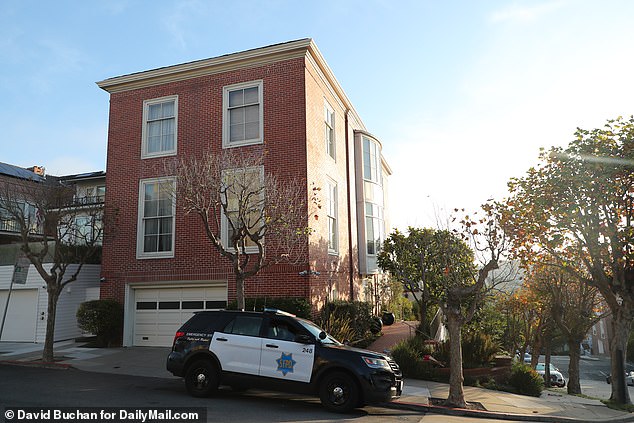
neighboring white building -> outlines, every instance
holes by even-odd
[[[46,334],[48,299],[45,283],[32,264],[29,269],[26,284],[13,284],[1,341],[44,343]],[[77,327],[76,313],[79,306],[82,302],[99,298],[99,285],[100,265],[84,265],[77,280],[66,286],[61,294],[58,301],[54,341],[73,339],[82,335],[82,331]],[[0,323],[4,313],[14,268],[13,264],[0,266]],[[71,265],[68,269],[68,274],[74,271],[77,265]],[[53,264],[46,264],[48,270]]]
[[[48,296],[45,283],[32,264],[29,268],[26,284],[11,284],[14,270],[15,258],[18,252],[20,239],[19,227],[9,215],[0,213],[0,326],[7,310],[0,341],[27,342],[43,343],[45,341],[48,309]],[[80,212],[76,218],[85,220],[92,215],[88,210],[103,207],[105,190],[105,172],[95,172],[63,177],[45,176],[44,168],[36,166],[30,169],[25,169],[0,162],[0,186],[9,186],[21,184],[33,184],[44,183],[49,178],[56,182],[61,180],[74,186],[76,191],[75,201],[86,213]],[[99,290],[101,266],[97,264],[84,264],[77,280],[67,285],[59,296],[55,328],[55,341],[71,339],[81,336],[82,332],[77,325],[76,312],[81,303],[90,300],[99,299]],[[38,223],[33,229],[31,237],[36,245],[42,238],[42,229]],[[70,276],[79,266],[75,264],[68,267],[65,275]],[[32,208],[33,221],[38,212],[25,201],[23,208]],[[44,264],[47,270],[51,268],[52,263]],[[78,231],[85,232],[81,227]]]

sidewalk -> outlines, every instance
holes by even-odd
[[[480,402],[488,411],[460,410],[430,405],[430,398],[448,398],[449,384],[409,379],[404,381],[404,392],[400,399],[387,405],[391,408],[412,410],[424,413],[432,413],[457,416],[467,416],[506,420],[542,422],[608,422],[634,422],[634,414],[609,409],[598,400],[586,399],[552,391],[545,391],[540,398],[531,397],[473,387],[464,386],[467,402]],[[41,364],[40,360],[43,345],[37,344],[0,342],[0,364],[30,365],[66,368],[70,367],[89,372],[111,373],[164,378],[176,378],[165,369],[165,362],[170,349],[166,347],[124,347],[103,349],[85,348],[71,341],[54,344],[56,363]],[[384,333],[391,334],[392,338],[387,338],[388,344],[394,340],[397,334],[408,336],[409,326],[399,323],[384,329]],[[370,347],[384,347],[378,341]]]

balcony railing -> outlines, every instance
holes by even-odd
[[[4,218],[0,218],[0,232],[9,233],[20,234],[20,225],[16,221],[9,219]],[[32,225],[29,232],[34,235],[42,235],[43,233],[42,228],[37,225]]]
[[[104,202],[104,197],[105,196],[102,195],[98,196],[91,196],[75,197],[74,201],[75,205],[94,205],[103,204]]]

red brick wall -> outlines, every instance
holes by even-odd
[[[319,213],[319,219],[311,224],[316,230],[311,239],[310,251],[311,267],[321,274],[317,277],[311,277],[311,299],[318,308],[325,302],[334,287],[340,299],[350,299],[350,261],[352,261],[352,273],[355,286],[359,285],[358,269],[355,197],[354,184],[354,167],[351,168],[351,191],[348,190],[346,167],[346,131],[349,131],[349,146],[350,161],[354,162],[352,127],[345,127],[346,111],[343,105],[333,93],[332,88],[312,62],[307,61],[306,72],[306,110],[307,122],[306,126],[308,155],[308,181],[314,181],[321,189],[322,207]],[[337,218],[338,224],[338,254],[328,254],[328,223],[325,199],[328,180],[336,182],[338,194]],[[326,102],[335,111],[335,124],[336,154],[334,161],[327,153],[325,143],[324,106]],[[348,228],[352,224],[352,236],[350,240]],[[349,205],[351,209],[351,222],[348,218]],[[351,196],[350,205],[346,199]],[[356,290],[354,298],[358,298]]]
[[[175,234],[175,256],[169,259],[136,259],[137,224],[139,180],[164,176],[163,165],[164,158],[141,159],[141,144],[143,101],[178,94],[178,125],[177,144],[178,156],[200,154],[210,146],[217,152],[222,148],[222,88],[227,85],[263,79],[264,117],[264,145],[241,147],[266,152],[265,170],[277,173],[283,178],[305,178],[307,173],[306,124],[304,81],[304,58],[298,58],[261,66],[112,94],[110,101],[110,123],[108,137],[107,181],[106,198],[107,207],[118,209],[115,230],[109,230],[105,237],[102,272],[107,281],[100,286],[103,298],[111,297],[124,301],[124,284],[141,282],[227,280],[229,284],[229,300],[235,298],[235,281],[228,261],[219,255],[206,237],[197,216],[187,216],[177,207]],[[247,295],[309,296],[308,278],[297,275],[304,268],[285,267],[269,268],[246,282]]]

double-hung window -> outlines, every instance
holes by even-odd
[[[365,205],[366,233],[366,251],[368,255],[377,255],[385,235],[383,212],[382,207],[372,202],[366,202]]]
[[[328,252],[336,254],[338,251],[338,240],[337,207],[337,184],[333,181],[327,181],[326,204],[328,231]]]
[[[142,158],[158,157],[172,155],[176,154],[177,142],[177,122],[178,96],[171,96],[162,98],[149,100],[144,101],[142,141]]]
[[[331,107],[326,103],[324,107],[325,134],[325,139],[326,151],[328,155],[334,159],[336,158],[335,128],[335,114]]]
[[[382,172],[380,154],[380,149],[376,142],[372,141],[368,138],[364,137],[363,140],[363,176],[365,180],[371,181],[381,185],[382,182]]]
[[[257,252],[258,248],[250,236],[260,237],[264,218],[263,214],[265,197],[263,166],[249,168],[231,169],[224,172],[224,183],[221,201],[226,204],[226,210],[223,214],[222,227],[223,242],[227,248],[235,250],[236,246],[244,252],[249,253]]]
[[[142,180],[140,184],[139,205],[139,216],[137,246],[137,258],[168,258],[174,256],[175,199],[175,181],[173,177]]]
[[[258,144],[263,142],[263,81],[253,81],[250,82],[231,85],[223,88],[223,146],[224,148],[253,144]]]

